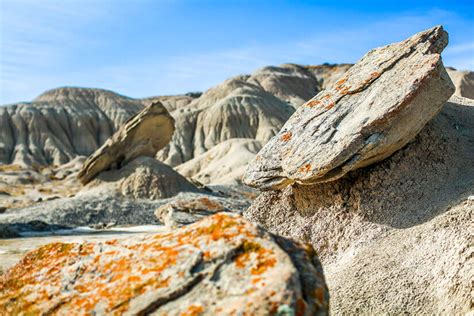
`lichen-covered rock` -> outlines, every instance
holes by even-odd
[[[110,169],[116,169],[123,166],[135,158],[141,156],[145,156],[154,157],[157,152],[169,143],[174,131],[174,120],[163,105],[159,102],[155,102],[146,107],[130,119],[92,155],[88,157],[78,175],[78,179],[84,184],[88,183],[102,171]]]
[[[321,267],[312,248],[272,235],[237,215],[219,213],[187,227],[168,233],[94,243],[55,243],[44,246],[27,254],[23,260],[0,277],[0,314],[65,314],[188,315],[206,314],[211,315],[255,315],[283,313],[302,315],[314,315],[327,314],[328,304],[328,295]]]
[[[324,90],[300,107],[285,124],[279,133],[268,142],[248,167],[244,180],[245,184],[263,189],[278,189],[295,182],[303,184],[332,181],[355,169],[367,166],[388,157],[415,137],[425,124],[437,114],[446,100],[454,93],[454,87],[442,63],[440,53],[448,43],[448,35],[440,25],[417,34],[402,42],[375,49],[369,52],[329,89]]]
[[[200,220],[207,216],[220,212],[231,211],[230,209],[223,205],[223,203],[217,198],[209,196],[204,196],[199,198],[187,199],[178,199],[165,204],[159,207],[155,212],[157,219],[169,228],[175,228],[190,224]]]
[[[245,217],[273,233],[312,243],[323,265],[331,297],[331,313],[338,315],[386,315],[463,315],[472,310],[472,285],[474,245],[472,235],[474,219],[474,115],[474,100],[453,96],[438,115],[428,123],[412,142],[382,162],[357,170],[333,182],[308,185],[293,184],[283,189],[262,192],[244,213]]]

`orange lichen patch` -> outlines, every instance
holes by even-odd
[[[290,131],[283,133],[280,139],[282,139],[280,140],[286,142],[290,140],[292,136],[292,132]]]
[[[204,311],[204,307],[200,305],[191,305],[186,311],[180,314],[180,316],[196,316],[201,315]]]
[[[326,111],[327,110],[328,110],[334,107],[335,103],[333,102],[331,102],[329,103],[325,106]]]
[[[189,256],[202,254],[199,260],[212,261],[222,255],[222,246],[237,250],[239,254],[234,261],[236,267],[246,268],[252,280],[244,290],[253,295],[264,289],[267,280],[261,275],[277,264],[277,256],[273,249],[265,247],[255,238],[261,238],[257,229],[242,218],[228,213],[218,213],[200,222],[169,233],[123,240],[111,240],[101,243],[87,242],[80,244],[57,243],[44,246],[28,254],[20,263],[0,277],[0,314],[40,314],[50,311],[61,314],[90,314],[98,310],[105,314],[118,315],[128,312],[132,313],[137,298],[147,293],[167,292],[190,275]],[[183,315],[198,315],[205,312],[204,306],[195,305],[187,310]]]
[[[263,247],[257,243],[248,241],[244,241],[242,248],[242,253],[238,255],[235,261],[236,267],[241,268],[245,268],[249,263],[253,264],[251,270],[250,268],[250,273],[254,275],[259,275],[265,272],[269,268],[273,267],[276,263],[276,259],[272,256],[274,252],[270,250]],[[255,260],[251,260],[253,256]]]
[[[306,164],[298,169],[300,171],[298,172],[302,172],[306,173],[310,171],[311,169],[311,164],[307,163],[309,164]]]
[[[306,106],[311,108],[317,106],[322,103],[320,100],[310,100],[310,101],[306,103]]]
[[[337,86],[341,86],[343,84],[347,81],[347,78],[343,78],[338,81],[336,83]]]

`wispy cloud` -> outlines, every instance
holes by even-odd
[[[1,0],[0,58],[0,104],[32,99],[46,89],[67,85],[96,87],[110,89],[134,97],[142,97],[160,94],[173,94],[206,89],[231,76],[251,72],[262,66],[290,62],[306,64],[314,64],[326,62],[355,62],[369,49],[402,39],[425,28],[442,23],[455,26],[456,31],[463,29],[460,20],[454,13],[444,10],[433,10],[422,15],[409,12],[392,16],[385,16],[352,26],[349,21],[341,21],[342,26],[334,29],[324,29],[324,21],[311,21],[307,23],[320,23],[321,29],[314,33],[308,33],[302,30],[299,37],[268,40],[264,38],[255,42],[221,46],[217,43],[208,49],[195,50],[192,46],[187,51],[170,49],[167,54],[145,50],[138,56],[126,55],[114,59],[116,51],[107,51],[107,38],[90,36],[94,31],[94,27],[105,23],[120,24],[128,13],[124,10],[116,11],[116,1],[71,0],[67,1]],[[474,40],[468,36],[460,36],[454,31],[453,41],[444,53],[445,64],[463,69],[474,69]],[[104,56],[100,63],[90,65],[87,53],[93,48],[104,49]]]

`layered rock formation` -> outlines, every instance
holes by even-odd
[[[160,102],[155,102],[146,107],[131,118],[95,152],[86,160],[82,168],[78,174],[78,179],[84,184],[88,183],[98,174],[102,171],[120,168],[135,158],[142,156],[154,157],[158,151],[168,144],[174,132],[174,120]]]
[[[471,231],[474,218],[474,125],[474,101],[453,97],[443,108],[442,112],[431,121],[409,145],[380,163],[351,172],[347,176],[333,182],[310,185],[291,185],[281,191],[269,191],[262,193],[243,215],[275,233],[312,243],[321,259],[325,270],[332,299],[331,308],[334,314],[350,314],[355,311],[362,314],[399,313],[432,314],[462,314],[470,310],[471,298],[472,255],[473,251]]]
[[[76,244],[60,243],[49,244],[29,253],[21,262],[0,277],[0,312],[8,314],[29,313],[66,313],[179,315],[186,314],[274,314],[325,315],[328,311],[328,295],[321,267],[312,248],[269,234],[238,216],[223,213],[212,216],[198,223],[174,232],[121,240],[110,240],[105,242]]]
[[[463,98],[454,97],[442,107],[454,89],[441,63],[439,53],[447,43],[447,36],[440,26],[412,36],[409,40],[370,51],[332,87],[322,92],[299,109],[285,125],[280,133],[265,146],[250,166],[245,181],[263,189],[282,189],[262,193],[243,215],[275,233],[313,243],[327,271],[333,313],[390,314],[411,313],[420,314],[461,314],[469,311],[471,307],[469,276],[474,272],[471,265],[473,248],[469,232],[474,214],[474,204],[469,196],[474,190],[474,153],[473,102]],[[441,113],[429,121],[441,109]],[[414,137],[413,141],[399,150]]]
[[[79,155],[87,156],[97,149],[115,132],[117,128],[143,107],[142,102],[109,91],[97,89],[69,88],[60,88],[43,93],[31,103],[21,103],[8,106],[0,107],[0,163],[7,164],[16,164],[25,166],[38,165],[57,165],[65,163]]]
[[[447,71],[456,88],[455,95],[472,99],[474,99],[474,72],[470,71],[459,71],[449,67],[448,66]]]
[[[417,34],[402,42],[375,49],[369,52],[356,64],[333,86],[323,91],[300,107],[285,124],[279,133],[267,143],[248,167],[244,180],[247,185],[264,189],[278,189],[295,182],[305,184],[336,180],[352,170],[363,167],[386,158],[408,143],[439,110],[444,103],[454,93],[454,88],[443,66],[440,54],[448,42],[447,33],[440,27],[436,27]]]

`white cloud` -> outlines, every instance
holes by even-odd
[[[0,38],[0,104],[32,99],[46,89],[67,85],[96,87],[110,89],[135,98],[161,94],[173,94],[206,89],[234,75],[249,73],[262,66],[290,62],[308,64],[328,62],[355,62],[369,49],[403,39],[416,32],[442,22],[459,21],[451,12],[434,10],[421,16],[408,13],[397,17],[382,17],[377,21],[368,21],[348,29],[324,29],[324,21],[320,21],[321,28],[317,33],[309,34],[302,30],[300,38],[270,42],[263,40],[257,43],[218,48],[214,47],[197,54],[192,47],[187,51],[165,57],[157,58],[154,52],[144,52],[144,56],[112,63],[105,60],[104,64],[92,67],[73,67],[69,55],[74,52],[81,52],[88,48],[102,44],[96,39],[86,38],[79,30],[84,26],[110,19],[119,24],[120,15],[110,13],[115,3],[110,1],[55,1],[51,0],[27,1],[0,0],[2,8]],[[455,40],[446,50],[444,56],[445,64],[463,69],[474,69],[474,42],[454,36]]]

